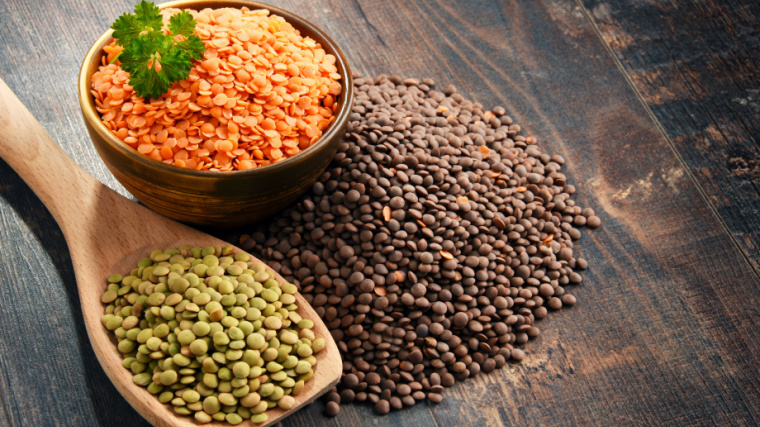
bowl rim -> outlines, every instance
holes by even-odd
[[[343,52],[331,37],[320,28],[297,14],[268,4],[250,0],[176,0],[158,4],[159,9],[173,8],[184,9],[190,8],[200,10],[206,8],[235,7],[239,8],[246,7],[252,10],[259,9],[267,9],[272,14],[281,16],[300,31],[305,29],[323,40],[316,40],[322,48],[336,57],[336,68],[345,70],[341,75],[342,93],[338,96],[344,99],[333,122],[317,141],[306,149],[284,160],[268,165],[245,170],[218,171],[190,169],[158,161],[131,148],[118,138],[104,125],[96,108],[90,86],[91,76],[88,72],[92,63],[101,57],[102,50],[112,38],[113,30],[109,28],[93,43],[82,61],[78,78],[78,98],[84,119],[92,128],[111,148],[122,154],[139,162],[149,168],[171,174],[178,174],[196,179],[251,178],[283,170],[296,165],[308,157],[313,157],[334,138],[340,137],[339,133],[343,133],[351,111],[354,90],[351,68]]]

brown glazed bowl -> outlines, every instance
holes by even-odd
[[[112,30],[106,31],[93,45],[84,59],[79,73],[78,94],[85,125],[99,154],[111,172],[124,187],[147,207],[170,218],[190,224],[225,228],[249,224],[266,218],[284,209],[312,186],[332,160],[343,137],[350,113],[353,94],[353,85],[350,68],[344,55],[334,41],[321,30],[306,20],[288,11],[260,3],[244,0],[178,0],[159,5],[160,8],[200,9],[227,7],[257,9],[264,8],[284,18],[304,35],[310,37],[319,43],[325,51],[336,56],[336,66],[342,77],[342,91],[337,100],[339,106],[334,121],[317,142],[302,152],[281,162],[249,170],[224,172],[191,170],[157,161],[129,147],[110,132],[102,122],[91,94],[91,77],[101,62],[104,47],[112,42]]]

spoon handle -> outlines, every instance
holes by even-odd
[[[108,197],[112,192],[77,165],[50,136],[2,79],[0,79],[0,155],[21,177],[37,195],[52,214],[67,237],[73,232],[72,228],[79,228],[94,212],[88,212],[87,207],[96,205],[90,199],[99,195]]]

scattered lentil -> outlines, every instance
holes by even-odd
[[[534,324],[551,310],[575,304],[575,298],[566,292],[582,279],[573,269],[587,267],[586,261],[574,254],[573,240],[580,238],[579,225],[599,226],[601,222],[591,209],[581,209],[571,198],[575,189],[561,172],[563,157],[544,153],[533,136],[521,136],[521,129],[500,106],[489,111],[459,94],[453,86],[436,91],[433,81],[383,76],[373,79],[355,74],[356,95],[346,137],[330,167],[299,202],[251,234],[242,236],[239,243],[295,284],[327,324],[344,358],[344,374],[338,386],[328,394],[327,415],[337,414],[337,402],[371,402],[379,415],[425,400],[441,402],[443,389],[474,375],[502,368],[509,359],[519,363],[526,355],[518,346],[541,333]]]

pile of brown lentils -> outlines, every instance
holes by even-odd
[[[582,236],[577,226],[599,227],[600,220],[590,208],[582,209],[570,198],[575,189],[560,171],[564,158],[542,153],[535,138],[520,135],[521,130],[500,106],[487,111],[479,104],[467,100],[451,85],[441,92],[434,89],[434,81],[383,76],[373,79],[355,75],[356,96],[346,135],[331,166],[300,201],[254,233],[240,237],[241,247],[257,255],[298,287],[329,327],[342,353],[344,373],[338,387],[327,395],[326,414],[337,415],[340,403],[370,401],[379,415],[423,401],[441,402],[443,389],[474,375],[502,368],[509,359],[519,363],[526,355],[517,347],[540,334],[536,322],[549,312],[577,302],[566,288],[583,280],[575,270],[587,268],[587,261],[574,255],[572,242]]]

